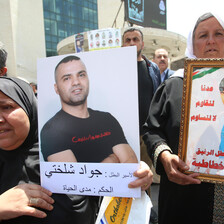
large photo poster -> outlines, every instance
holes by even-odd
[[[197,172],[201,174],[199,178],[206,181],[223,181],[224,171],[224,94],[224,75],[223,60],[191,60],[186,64],[183,104],[182,112],[181,138],[183,141],[181,144],[182,156],[192,172]]]
[[[140,197],[140,188],[136,189],[129,189],[127,184],[136,179],[132,173],[138,169],[140,156],[139,143],[138,110],[137,72],[136,53],[136,47],[128,47],[114,49],[72,54],[40,59],[38,61],[38,86],[39,90],[38,99],[38,116],[41,164],[41,184],[53,192],[64,193],[90,195],[101,195],[131,197]]]

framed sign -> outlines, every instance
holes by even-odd
[[[211,182],[224,182],[224,59],[187,59],[185,63],[183,89],[182,109],[180,129],[179,154],[180,157],[190,168],[188,172],[196,172],[200,173],[199,177],[202,181]]]

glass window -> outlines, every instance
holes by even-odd
[[[48,11],[44,11],[44,17],[45,19],[49,19],[50,17],[50,13]]]
[[[56,15],[56,20],[58,21],[62,21],[62,16],[59,14]]]
[[[50,41],[46,41],[46,48],[50,49],[51,47],[51,42]]]
[[[56,14],[51,12],[50,14],[50,18],[53,20],[56,20]]]
[[[52,36],[52,38],[51,38],[53,42],[57,43],[58,41],[58,40],[57,36]]]
[[[43,7],[45,10],[49,8],[49,1],[51,0],[43,0]]]
[[[89,6],[88,2],[86,1],[84,1],[84,7],[88,8]]]
[[[46,19],[45,20],[44,22],[45,26],[45,34],[49,34],[50,35],[51,34],[50,29],[50,20]]]
[[[57,35],[57,22],[52,20],[50,24],[51,24],[50,29],[51,27],[51,34],[53,35]]]
[[[70,16],[70,3],[66,1],[64,1],[63,14],[69,16]]]
[[[48,8],[46,8],[50,11],[56,12],[55,11],[55,0],[48,0],[49,4],[48,3]]]
[[[77,6],[73,4],[71,7],[71,17],[77,17],[77,9],[79,8],[75,7]]]
[[[46,35],[45,38],[46,41],[51,41],[51,35]]]
[[[88,20],[89,18],[89,10],[87,8],[83,8],[83,18],[84,20]]]
[[[45,36],[46,46],[46,52],[47,56],[57,55],[56,48],[58,43],[65,38],[74,34],[87,31],[92,29],[93,30],[98,28],[97,4],[97,0],[43,0],[44,16],[45,33],[46,37]]]
[[[63,1],[61,0],[55,0],[55,12],[59,14],[62,13],[63,9]]]

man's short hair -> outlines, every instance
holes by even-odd
[[[143,34],[141,30],[138,28],[132,27],[127,29],[126,29],[123,34],[123,37],[124,37],[125,34],[129,32],[132,32],[137,31],[141,34],[142,40],[143,42]],[[123,38],[122,38],[122,39],[123,39]]]
[[[8,55],[6,51],[3,47],[3,45],[2,47],[0,43],[0,69],[4,67],[6,67],[6,65],[7,55]]]
[[[58,68],[60,64],[69,62],[74,60],[79,61],[77,60],[82,60],[80,58],[74,55],[69,55],[71,56],[68,56],[64,58],[59,62],[55,68],[55,73],[54,71],[55,77],[55,82],[56,80],[56,74],[57,68]]]
[[[220,83],[219,86],[219,88],[220,92],[224,92],[224,78],[223,78]]]

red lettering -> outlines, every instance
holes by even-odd
[[[105,137],[111,135],[111,132],[106,132],[102,133],[94,135],[89,135],[87,138],[86,136],[78,138],[76,136],[72,137],[72,142],[76,143],[81,142],[89,141],[90,140],[94,140]]]

